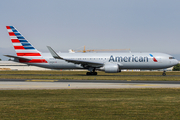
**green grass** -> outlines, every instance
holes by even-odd
[[[160,72],[152,72],[154,71],[148,72],[128,72],[114,73],[110,73],[98,72],[98,75],[96,76],[86,76],[86,71],[0,71],[0,79],[39,79],[56,79],[75,80],[95,80],[93,79],[100,80],[141,80],[160,81],[180,81],[180,72],[167,72],[167,76],[162,76],[162,71]]]
[[[0,119],[25,120],[25,119],[30,120],[38,119],[36,120],[53,119],[112,119],[110,120],[117,119],[138,120],[143,119],[150,120],[154,119],[171,120],[176,120],[180,119],[180,89],[99,89],[86,89],[82,90],[0,90]]]

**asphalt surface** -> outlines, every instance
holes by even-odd
[[[38,89],[112,89],[131,88],[180,88],[180,81],[136,81],[118,80],[52,80],[34,79],[0,79],[0,90],[19,90]]]
[[[0,82],[4,81],[5,83],[5,81],[8,82],[6,81],[11,82],[69,82],[80,83],[78,82],[83,83],[135,83],[150,84],[180,84],[180,81],[138,81],[132,80],[134,81],[128,80],[60,80],[56,79],[58,80],[54,79],[53,80],[43,79],[0,79]]]

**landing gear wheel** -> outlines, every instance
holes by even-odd
[[[97,72],[93,72],[94,75],[97,75]]]
[[[97,72],[87,72],[86,75],[97,75]]]
[[[165,71],[161,74],[164,76],[166,76],[166,71]]]

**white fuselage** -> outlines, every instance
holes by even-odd
[[[175,65],[179,62],[170,55],[162,53],[152,53],[153,55],[153,57],[150,56],[149,53],[60,53],[59,55],[63,58],[75,60],[87,61],[106,64],[112,63],[113,64],[118,64],[120,67],[120,69],[161,69],[170,67]],[[51,54],[49,53],[42,53],[42,57],[48,62],[46,63],[28,63],[26,64],[34,65],[47,68],[56,69],[83,69],[84,67],[78,64],[71,63],[64,60],[57,59],[53,58]],[[153,61],[155,60],[152,58],[154,58],[158,61]]]

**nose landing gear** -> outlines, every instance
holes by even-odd
[[[164,76],[166,76],[166,71],[164,70],[162,74]]]

